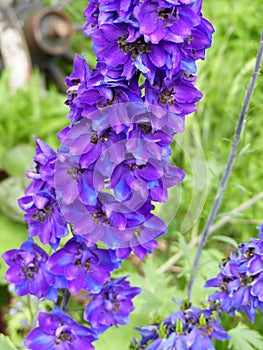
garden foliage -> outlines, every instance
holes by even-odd
[[[33,318],[23,344],[29,349],[94,349],[100,337],[107,347],[107,335],[116,327],[119,335],[129,321],[136,304],[155,311],[149,325],[138,324],[136,338],[130,340],[130,350],[215,349],[215,339],[221,350],[232,336],[229,345],[236,349],[236,335],[243,326],[238,326],[228,333],[222,325],[227,314],[246,313],[250,321],[254,322],[258,310],[263,311],[263,266],[262,225],[258,238],[237,245],[235,241],[222,236],[217,239],[237,246],[221,264],[219,273],[214,279],[204,273],[205,287],[217,287],[200,307],[194,306],[191,300],[186,300],[183,291],[169,290],[170,279],[160,275],[150,256],[157,248],[157,241],[167,233],[167,224],[155,208],[168,201],[170,190],[184,181],[185,173],[178,165],[170,165],[175,149],[173,142],[174,137],[185,130],[185,117],[196,110],[196,104],[203,96],[196,86],[197,61],[205,59],[206,49],[211,46],[214,27],[202,14],[202,0],[121,0],[115,1],[91,0],[84,12],[86,23],[82,33],[91,38],[97,63],[93,70],[88,66],[85,55],[75,55],[73,72],[66,78],[68,115],[69,124],[58,133],[59,147],[56,151],[39,138],[35,137],[36,147],[33,167],[26,173],[30,181],[23,197],[19,198],[19,206],[25,213],[29,237],[19,248],[9,250],[2,255],[8,267],[5,278],[14,285],[14,292],[19,296],[30,295],[27,300],[48,300],[44,306],[37,304],[38,322]],[[128,277],[124,272],[132,258],[140,268],[142,260],[148,259],[140,272],[143,277]],[[193,260],[183,235],[178,235],[179,244],[186,260]],[[219,260],[224,256],[211,247],[202,257],[213,256]],[[80,314],[71,307],[80,295],[83,308]],[[176,297],[169,307],[176,309],[169,315],[162,315],[172,296]],[[260,345],[263,340],[255,331],[251,331]],[[181,276],[188,280],[189,271]],[[204,289],[199,283],[198,289]]]

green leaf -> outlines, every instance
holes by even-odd
[[[25,175],[25,173],[30,167],[33,162],[32,158],[34,154],[34,148],[30,145],[24,144],[20,144],[10,150],[3,155],[2,164],[3,169],[11,176],[18,176]]]
[[[26,177],[22,176],[20,177],[10,177],[0,182],[0,208],[3,213],[7,216],[16,221],[24,222],[24,212],[19,208],[18,203],[18,199],[24,195],[24,192],[29,183],[29,181]]]
[[[238,243],[232,238],[227,236],[219,235],[214,235],[213,234],[212,239],[226,243],[227,243],[231,245],[236,248],[238,248]]]
[[[9,338],[9,337],[6,336],[2,334],[0,334],[0,349],[3,350],[16,350],[15,346],[12,343]]]
[[[239,350],[262,350],[263,348],[263,337],[256,331],[247,327],[245,324],[240,323],[238,326],[229,331],[229,333],[232,337],[232,339],[230,339],[228,349]]]
[[[171,301],[174,296],[174,289],[169,285],[170,279],[169,274],[156,274],[157,266],[152,256],[149,256],[146,261],[142,264],[142,268],[145,276],[131,275],[129,279],[132,285],[138,286],[142,289],[142,293],[138,296],[137,300],[139,309],[143,310],[143,313],[148,315],[152,314],[156,312],[161,315],[168,316],[169,310],[177,308],[175,304]],[[176,291],[176,296],[179,300],[182,296],[181,292],[178,288]]]
[[[181,233],[177,232],[179,244],[179,248],[183,253],[184,256],[188,261],[190,257],[189,249],[186,241],[184,237]]]

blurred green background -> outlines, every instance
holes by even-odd
[[[243,0],[203,0],[203,13],[213,24],[216,31],[213,38],[213,46],[207,52],[206,61],[197,63],[199,68],[197,85],[204,95],[198,106],[198,112],[187,117],[187,130],[183,136],[176,136],[173,146],[173,163],[185,170],[186,178],[182,185],[171,192],[169,203],[156,208],[157,213],[170,222],[168,234],[160,240],[159,248],[155,254],[142,263],[135,258],[129,259],[115,275],[129,274],[132,283],[143,288],[143,294],[136,299],[136,311],[131,318],[131,324],[106,332],[95,346],[99,350],[128,349],[130,340],[137,335],[133,326],[147,324],[155,313],[164,317],[177,308],[170,298],[175,297],[179,299],[185,297],[186,284],[198,242],[198,238],[213,202],[226,162],[232,142],[232,138],[252,71],[262,29],[263,7],[257,1]],[[55,85],[44,91],[41,87],[39,73],[35,70],[31,82],[24,88],[11,95],[8,87],[8,71],[0,74],[0,176],[2,180],[0,184],[0,252],[20,246],[27,236],[27,229],[23,222],[23,214],[18,208],[16,203],[26,186],[25,171],[30,168],[34,147],[33,135],[37,135],[52,146],[57,147],[56,132],[69,123],[66,119],[67,108],[63,103],[66,97],[57,92]],[[248,113],[245,129],[242,135],[238,155],[217,219],[225,221],[210,238],[202,259],[195,285],[194,300],[198,305],[212,292],[203,289],[204,281],[217,273],[218,262],[239,243],[257,236],[256,226],[262,222],[263,214],[263,198],[239,213],[233,213],[234,209],[262,192],[263,166],[262,168],[263,134],[262,122],[263,112],[263,81],[260,75]],[[234,321],[228,317],[224,324],[227,329],[237,326],[232,334],[234,340],[225,344],[217,344],[217,350],[232,349],[263,349],[263,341],[252,329],[245,316],[239,315]],[[16,317],[10,318],[7,325],[12,341],[18,343],[24,333],[20,314]],[[89,40],[78,35],[73,41],[73,50],[80,54],[86,50],[89,64],[94,61]],[[81,21],[83,10],[87,1],[77,1],[67,9],[77,21]],[[10,298],[7,294],[3,277],[6,267],[1,261],[0,270],[1,296],[1,307],[5,306]],[[263,324],[262,315],[258,315],[253,329],[262,332]],[[203,166],[207,167],[207,177],[202,177]],[[189,219],[191,223],[190,228],[181,224]],[[242,334],[244,339],[241,345],[236,345]],[[79,320],[82,315],[73,313]],[[202,197],[205,203],[202,209]],[[240,327],[240,321],[246,325]],[[74,305],[78,302],[73,300]]]

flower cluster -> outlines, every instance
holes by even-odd
[[[88,305],[85,309],[84,315],[84,319],[90,323],[93,329],[94,329],[99,333],[103,332],[114,324],[117,328],[118,324],[125,324],[129,322],[129,315],[134,309],[131,299],[140,293],[140,288],[134,287],[130,287],[129,281],[126,281],[126,276],[109,282],[101,289],[100,293],[96,294]]]
[[[263,313],[263,251],[262,230],[262,225],[260,226],[261,232],[259,233],[260,239],[252,239],[247,243],[240,244],[237,250],[233,251],[228,258],[223,261],[220,265],[220,272],[216,277],[211,279],[206,282],[205,287],[217,287],[220,289],[208,297],[211,300],[219,301],[219,306],[221,310],[232,315],[234,315],[236,311],[241,312],[245,312],[252,323],[254,322],[255,316],[258,309],[260,309]]]
[[[98,339],[96,332],[89,328],[78,324],[68,315],[57,307],[56,307],[49,313],[41,312],[38,318],[39,326],[30,332],[25,340],[25,344],[29,349],[36,350],[43,350],[52,349],[61,350],[82,349],[93,350],[94,348],[91,343]]]
[[[109,281],[110,277],[110,272],[120,266],[121,261],[116,258],[114,251],[99,248],[95,246],[89,248],[84,243],[80,236],[75,236],[66,243],[64,247],[55,252],[48,260],[48,267],[50,272],[60,277],[61,275],[60,288],[67,288],[71,294],[75,294],[79,292],[83,289],[89,292],[96,293],[101,290],[105,282]]]
[[[84,13],[87,23],[82,31],[91,37],[95,54],[98,60],[96,68],[91,71],[83,57],[76,56],[74,62],[74,72],[67,78],[68,96],[66,103],[70,108],[68,116],[72,124],[59,133],[60,147],[58,151],[56,167],[56,193],[64,216],[73,228],[74,233],[82,236],[90,243],[96,243],[100,240],[111,248],[118,251],[119,256],[127,256],[132,251],[142,259],[156,247],[155,239],[165,232],[165,225],[151,213],[154,208],[153,202],[166,202],[168,188],[177,184],[183,180],[184,172],[176,167],[169,165],[173,135],[184,130],[184,117],[196,110],[196,104],[203,96],[195,87],[196,60],[204,58],[205,51],[211,44],[213,26],[202,16],[201,9],[202,1],[111,1],[95,0],[90,2]],[[150,234],[146,226],[157,227]],[[148,220],[155,223],[149,225]]]
[[[89,325],[89,329],[79,325],[56,306],[50,313],[39,313],[39,326],[28,335],[25,344],[29,349],[94,349],[91,343],[97,339],[97,335],[110,327],[128,323],[130,314],[134,308],[132,300],[141,290],[131,286],[125,277],[112,279],[111,274],[132,252],[142,259],[157,248],[157,238],[166,232],[166,224],[153,213],[154,203],[167,201],[169,188],[184,180],[184,171],[170,164],[171,146],[174,134],[184,131],[185,116],[196,110],[196,104],[203,96],[195,86],[196,60],[204,59],[205,51],[211,44],[213,27],[201,14],[202,0],[116,0],[91,0],[84,13],[87,23],[82,31],[91,37],[98,64],[94,69],[89,69],[84,56],[75,55],[74,70],[66,80],[68,86],[66,103],[69,107],[68,118],[71,124],[57,134],[61,145],[56,152],[38,138],[34,165],[27,175],[32,181],[18,205],[24,210],[31,238],[18,249],[5,252],[4,259],[10,267],[5,278],[16,285],[18,295],[30,294],[56,302],[60,292],[63,296],[61,308],[67,310],[68,296],[84,290],[89,298],[84,313],[84,319]],[[211,321],[209,311],[203,313],[193,309],[190,313],[192,328],[186,317],[180,321],[183,331],[208,343],[219,331],[216,321]],[[32,240],[36,235],[42,244],[49,244],[54,251],[50,256]],[[169,340],[178,319],[167,321],[167,336]],[[66,236],[70,237],[62,247]]]
[[[57,289],[52,285],[54,282],[54,277],[47,268],[48,254],[35,243],[34,243],[32,238],[30,238],[21,245],[20,249],[13,249],[6,252],[2,256],[4,260],[9,267],[5,276],[6,280],[14,284],[15,284],[15,292],[20,296],[31,294],[39,298],[44,298],[49,299],[55,302],[57,299]]]
[[[28,232],[30,236],[38,236],[40,240],[43,244],[49,244],[54,248],[58,246],[60,239],[68,235],[68,230],[66,221],[61,211],[57,201],[55,187],[54,179],[56,156],[56,152],[40,139],[36,138],[36,154],[34,157],[34,163],[32,170],[27,172],[27,175],[32,181],[26,191],[25,196],[19,199],[19,204],[22,210],[26,211],[25,219],[28,224]]]
[[[196,72],[195,60],[204,58],[205,51],[211,44],[211,37],[214,29],[209,22],[201,16],[201,11],[202,0],[184,1],[147,0],[142,2],[138,0],[116,1],[93,0],[84,13],[88,22],[84,29],[84,33],[92,38],[95,52],[99,61],[103,61],[107,67],[108,74],[113,75],[119,74],[130,80],[138,69],[153,86],[157,71],[165,72],[165,76],[169,79],[180,70],[186,70],[192,74]]]
[[[214,308],[199,308],[181,303],[181,307],[180,310],[173,313],[159,324],[136,328],[142,337],[141,340],[134,339],[130,348],[134,350],[140,350],[144,349],[151,350],[166,350],[179,349],[200,350],[204,349],[209,350],[214,350],[215,348],[212,342],[213,338],[222,341],[230,339],[230,337],[220,325],[220,321],[215,319],[213,316]]]

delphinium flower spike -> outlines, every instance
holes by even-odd
[[[233,251],[228,258],[223,261],[220,265],[220,271],[217,277],[211,279],[206,282],[205,287],[217,287],[220,289],[209,296],[210,300],[218,301],[220,309],[225,312],[234,315],[236,311],[246,313],[249,319],[253,324],[257,310],[261,310],[263,313],[263,251],[262,228],[262,224],[260,227],[259,239],[252,238],[248,243],[241,243],[237,250]]]
[[[37,236],[44,245],[49,244],[53,250],[50,257],[30,239],[18,249],[5,253],[4,257],[9,267],[7,279],[16,284],[18,295],[29,293],[56,301],[57,294],[63,292],[61,311],[57,306],[49,313],[39,313],[39,326],[30,332],[24,344],[30,349],[93,349],[92,342],[97,339],[97,334],[114,325],[129,323],[129,314],[135,309],[132,300],[140,292],[140,288],[130,286],[125,276],[112,280],[110,275],[132,252],[142,259],[157,248],[157,238],[166,233],[166,224],[153,213],[155,203],[168,201],[168,189],[180,183],[185,175],[182,169],[170,164],[171,146],[174,134],[184,131],[185,116],[196,110],[196,104],[203,96],[195,86],[196,60],[205,58],[205,51],[211,44],[213,27],[201,14],[202,0],[156,0],[152,1],[124,0],[111,1],[91,0],[84,12],[87,23],[84,28],[83,33],[91,37],[97,60],[95,69],[89,69],[84,55],[74,57],[74,71],[65,79],[68,86],[66,103],[69,107],[68,119],[70,124],[57,134],[61,145],[56,152],[36,137],[37,146],[33,169],[27,175],[33,180],[27,189],[24,197],[19,200],[20,207],[26,212],[25,218],[29,227],[28,232],[31,237]],[[193,339],[203,339],[210,347],[210,338],[219,337],[217,323],[210,320],[210,311],[200,312],[194,308],[189,314],[195,324],[202,328],[205,335],[200,334],[198,327],[191,329]],[[79,325],[63,311],[68,310],[69,297],[81,291],[87,291],[89,299],[83,316],[93,329]],[[61,242],[68,234],[69,240],[61,246]],[[13,276],[18,271],[19,277]],[[105,248],[100,248],[102,242]]]
[[[198,308],[187,303],[181,302],[180,310],[173,313],[165,319],[157,324],[136,328],[142,337],[140,340],[134,339],[130,347],[133,350],[140,350],[144,349],[149,350],[171,350],[175,349],[186,350],[216,350],[212,341],[214,339],[224,341],[230,339],[230,337],[220,324],[220,320],[216,318],[214,307]]]

